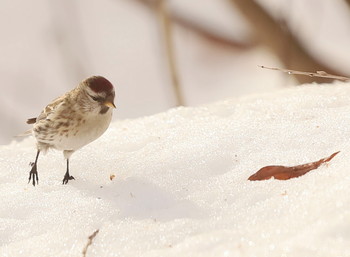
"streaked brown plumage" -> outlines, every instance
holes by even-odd
[[[69,173],[69,157],[77,150],[101,136],[109,126],[112,116],[112,108],[115,108],[114,102],[115,94],[113,85],[106,79],[100,76],[93,76],[81,82],[77,87],[58,98],[44,108],[38,117],[26,120],[28,124],[33,124],[32,133],[35,137],[37,141],[37,153],[36,158],[29,175],[29,183],[31,179],[34,186],[38,181],[37,162],[40,152],[45,152],[49,149],[53,149],[62,150],[65,158],[67,159],[67,170],[63,180],[63,184],[67,184],[69,180],[74,179]]]

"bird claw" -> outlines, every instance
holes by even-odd
[[[32,168],[29,174],[29,178],[28,185],[32,179],[32,183],[34,187],[37,183],[38,185],[38,179],[39,181],[38,176],[37,167],[34,163],[32,166]]]
[[[69,175],[69,174],[66,173],[64,177],[62,185],[63,184],[67,184],[69,180],[75,180],[75,178],[74,177]]]

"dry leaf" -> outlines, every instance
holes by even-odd
[[[110,175],[110,180],[112,181],[115,177],[115,175],[113,174]]]
[[[318,161],[301,165],[289,167],[283,166],[267,166],[262,168],[257,172],[249,177],[248,180],[254,181],[259,180],[265,180],[269,179],[273,177],[280,180],[285,180],[301,176],[314,169],[316,169],[322,164],[328,162],[335,156],[340,152],[338,151],[329,156],[329,157],[321,159]]]

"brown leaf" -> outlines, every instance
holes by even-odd
[[[115,175],[114,174],[110,174],[110,180],[112,181],[115,177]]]
[[[248,180],[252,181],[261,180],[265,180],[269,179],[273,177],[276,179],[282,180],[286,180],[297,177],[301,176],[314,169],[316,169],[322,164],[330,161],[335,156],[340,152],[338,151],[329,156],[329,157],[321,159],[318,161],[301,165],[289,167],[283,166],[267,166],[262,168],[257,172],[249,177]]]

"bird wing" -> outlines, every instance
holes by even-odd
[[[27,124],[34,124],[39,122],[43,120],[50,120],[50,116],[55,115],[60,108],[60,107],[63,103],[66,95],[59,97],[54,100],[43,109],[39,116],[35,118],[31,118],[27,120]]]
[[[61,105],[64,101],[64,96],[57,98],[44,108],[38,117],[33,118],[29,118],[26,122],[28,124],[36,124],[40,121],[41,121],[45,120],[50,121],[49,117],[53,114],[55,114]],[[30,129],[20,134],[15,136],[16,137],[24,137],[28,136],[32,134],[32,129]]]

